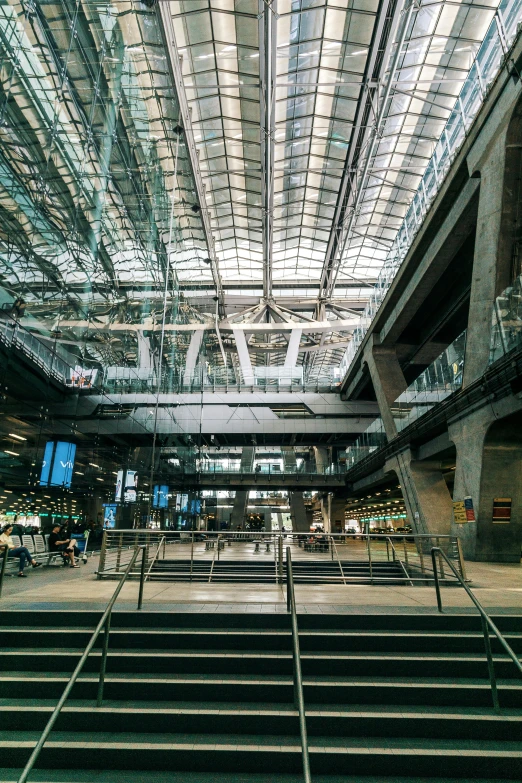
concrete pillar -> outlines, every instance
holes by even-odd
[[[235,495],[231,517],[231,528],[234,529],[239,525],[244,527],[246,514],[247,510],[249,491],[243,490],[237,490]],[[253,462],[255,450],[254,447],[244,447],[242,450],[240,468],[242,472],[253,472]]]
[[[138,366],[141,368],[153,368],[154,364],[154,360],[149,337],[145,337],[142,331],[138,331],[137,334],[138,360]]]
[[[284,472],[296,472],[297,465],[296,460],[295,451],[293,447],[283,446],[281,448],[283,460],[283,468]]]
[[[453,508],[451,496],[446,483],[442,474],[440,462],[428,460],[423,461],[415,460],[410,450],[408,449],[389,460],[385,466],[385,472],[394,471],[398,478],[402,491],[408,516],[415,532],[419,534],[446,535],[450,534]]]
[[[344,533],[346,501],[345,499],[333,496],[331,497],[330,510],[330,532],[335,533]]]
[[[392,415],[391,408],[394,402],[407,387],[407,384],[399,364],[394,348],[389,348],[370,343],[365,353],[365,358],[372,380],[373,385],[387,437],[389,441],[397,435],[396,425]]]
[[[484,372],[488,365],[489,359],[493,309],[496,297],[510,284],[511,260],[511,246],[503,235],[503,214],[504,180],[506,149],[506,131],[496,137],[493,143],[478,157],[474,149],[467,160],[472,174],[480,174],[480,190],[470,299],[463,383],[466,386],[478,379]]]
[[[293,524],[293,530],[296,532],[309,532],[309,525],[302,492],[290,492],[289,494],[291,515]]]
[[[460,537],[465,557],[472,560],[500,562],[520,562],[522,538],[522,411],[517,411],[500,418],[496,418],[502,409],[507,410],[520,403],[512,399],[485,407],[452,424],[450,428],[450,436],[456,445],[457,455],[453,501],[463,501],[467,496],[472,498],[475,521],[452,525],[452,532]],[[494,500],[508,497],[511,501],[511,520],[507,522],[493,522],[493,512]],[[492,409],[496,405],[499,411]]]
[[[314,446],[314,450],[316,466],[317,473],[323,474],[328,466],[328,451],[326,447]]]

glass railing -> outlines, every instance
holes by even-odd
[[[493,312],[493,325],[490,352],[490,364],[503,356],[513,349],[522,345],[522,276],[519,276],[511,287],[507,288],[496,300]]]
[[[339,368],[334,366],[327,367],[318,374],[316,370],[313,375],[301,367],[296,368],[274,367],[254,368],[252,375],[245,376],[239,368],[206,366],[197,368],[189,374],[183,367],[163,371],[159,392],[164,393],[188,393],[200,391],[238,391],[245,389],[260,391],[335,391],[339,383]],[[158,391],[157,375],[156,370],[127,367],[108,367],[103,371],[105,392],[119,394],[154,393]]]
[[[347,470],[370,454],[388,443],[383,422],[381,418],[377,418],[357,439],[353,445],[346,449],[346,464]]]
[[[274,478],[283,478],[287,476],[320,477],[330,477],[343,476],[346,472],[347,467],[344,462],[333,463],[327,466],[319,466],[312,462],[307,462],[300,465],[281,466],[274,464],[266,464],[246,467],[241,465],[239,460],[213,460],[197,459],[191,464],[182,464],[173,470],[185,474],[196,474],[221,476],[225,474],[242,475],[249,477],[256,476],[262,479],[269,477]]]
[[[433,361],[397,399],[392,407],[392,412],[398,433],[399,432],[454,392],[462,387],[466,340],[466,330],[455,339],[452,344]]]
[[[441,185],[470,125],[480,109],[488,88],[499,71],[503,56],[512,42],[517,31],[517,26],[522,16],[522,0],[502,0],[494,18],[479,49],[474,63],[463,86],[434,151],[386,260],[360,322],[353,334],[352,340],[340,364],[341,378],[345,375],[360,345],[419,229],[424,221],[425,216]]]

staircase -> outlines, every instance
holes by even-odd
[[[95,708],[100,649],[91,656],[29,780],[50,783],[81,781],[112,783],[296,783],[302,781],[299,724],[293,701],[290,619],[287,614],[127,612],[113,612],[104,705]],[[522,682],[515,678],[515,669],[493,641],[501,707],[499,714],[493,712],[479,618],[471,615],[400,614],[305,614],[298,616],[312,775],[314,783],[438,781],[497,781],[522,779]],[[15,782],[100,616],[92,611],[61,612],[5,611],[0,614],[0,781]],[[516,652],[522,652],[522,617],[502,616],[494,619]]]
[[[181,559],[156,560],[153,566],[149,578],[155,581],[188,581],[233,583],[237,582],[254,583],[274,583],[276,579],[276,566],[274,560],[214,560],[194,560],[190,575],[190,561]],[[293,566],[294,582],[310,584],[341,583],[343,578],[353,584],[405,584],[405,575],[399,563],[383,561],[373,563],[371,571],[368,563],[363,561],[342,561],[342,571],[337,560],[294,560]],[[283,573],[286,574],[286,565],[283,565]]]

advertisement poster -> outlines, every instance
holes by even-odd
[[[104,528],[109,529],[115,528],[116,522],[116,514],[117,506],[114,504],[103,504],[104,513],[103,524]]]
[[[60,441],[56,442],[50,441],[46,444],[42,466],[40,480],[40,484],[44,486],[70,488],[72,479],[76,449],[76,445],[72,443]]]
[[[153,493],[153,508],[168,508],[168,501],[169,487],[166,485],[155,485]]]
[[[116,488],[115,493],[115,502],[121,502],[122,496],[123,471],[119,470],[117,474]]]
[[[132,470],[128,470],[126,474],[126,480],[124,492],[124,502],[129,503],[135,503],[137,500],[138,472]]]
[[[453,504],[453,508],[454,522],[457,524],[464,524],[468,521],[467,517],[466,512],[464,501],[454,501]]]

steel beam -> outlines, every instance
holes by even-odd
[[[353,185],[361,152],[367,146],[371,128],[370,118],[378,95],[379,88],[387,68],[390,50],[395,36],[402,5],[401,0],[381,0],[372,39],[353,126],[331,230],[321,277],[319,300],[332,295],[335,271],[339,263],[344,243],[343,234],[353,189]]]
[[[211,260],[211,268],[216,292],[222,307],[223,294],[222,289],[222,283],[215,253],[214,241],[210,223],[210,214],[206,204],[206,195],[199,165],[198,154],[193,131],[190,111],[186,95],[175,36],[170,6],[170,2],[161,2],[156,5],[160,28],[164,41],[168,63],[180,109],[180,123],[184,130],[186,143],[194,179],[209,256]]]
[[[266,300],[272,296],[272,260],[273,238],[274,180],[275,94],[276,59],[276,22],[277,0],[266,1],[259,0],[259,46],[261,130],[262,230],[263,256],[263,293]]]

